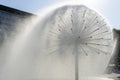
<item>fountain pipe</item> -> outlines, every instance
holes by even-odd
[[[74,51],[75,53],[75,80],[79,80],[79,62],[78,57],[79,59],[78,51],[78,47],[76,43]]]

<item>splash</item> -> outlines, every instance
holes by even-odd
[[[7,56],[4,61],[6,63],[0,62],[3,66],[3,68],[1,68],[0,76],[1,80],[54,80],[99,80],[111,80],[107,78],[100,78],[97,76],[103,75],[107,66],[109,61],[112,54],[112,44],[113,46],[112,37],[112,32],[110,29],[108,24],[103,17],[94,11],[82,5],[76,5],[74,6],[67,6],[61,7],[55,10],[48,15],[41,21],[40,20],[32,30],[25,29],[26,34],[22,33],[13,41],[11,45],[7,46],[7,50],[4,55],[8,55]]]

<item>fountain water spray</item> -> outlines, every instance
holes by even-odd
[[[103,17],[96,12],[82,5],[75,5],[73,6],[65,6],[58,8],[45,17],[42,21],[38,22],[35,27],[30,28],[33,30],[25,30],[26,34],[25,36],[24,33],[16,38],[12,45],[9,45],[8,50],[5,54],[10,55],[6,57],[8,58],[7,59],[3,69],[1,70],[0,75],[1,80],[19,80],[40,79],[53,80],[62,79],[77,80],[92,79],[89,77],[98,77],[98,76],[103,74],[109,62],[109,60],[112,54],[112,44],[113,46],[112,37],[112,32],[110,28],[109,29],[109,25]]]

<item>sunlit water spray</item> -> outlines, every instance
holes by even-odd
[[[75,5],[73,6],[66,6],[58,8],[45,17],[43,20],[38,22],[34,28],[24,30],[26,34],[22,33],[20,34],[9,47],[6,52],[7,58],[0,73],[1,74],[0,76],[1,80],[108,80],[110,79],[98,77],[102,75],[103,75],[108,64],[111,56],[112,54],[113,43],[112,38],[112,32],[108,24],[104,18],[100,15],[94,11],[84,6],[80,5]]]

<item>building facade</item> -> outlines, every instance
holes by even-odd
[[[112,64],[112,66],[109,66],[112,68],[112,72],[120,74],[120,30],[114,29],[113,30],[114,38],[114,42],[115,44],[113,57],[111,59],[110,64]]]
[[[22,11],[12,8],[6,6],[0,5],[0,43],[1,43],[7,38],[12,35],[15,35],[18,27],[19,29],[20,28],[26,25],[26,23],[25,19],[32,16],[36,16],[34,15],[33,14]],[[19,27],[18,26],[19,24]]]

